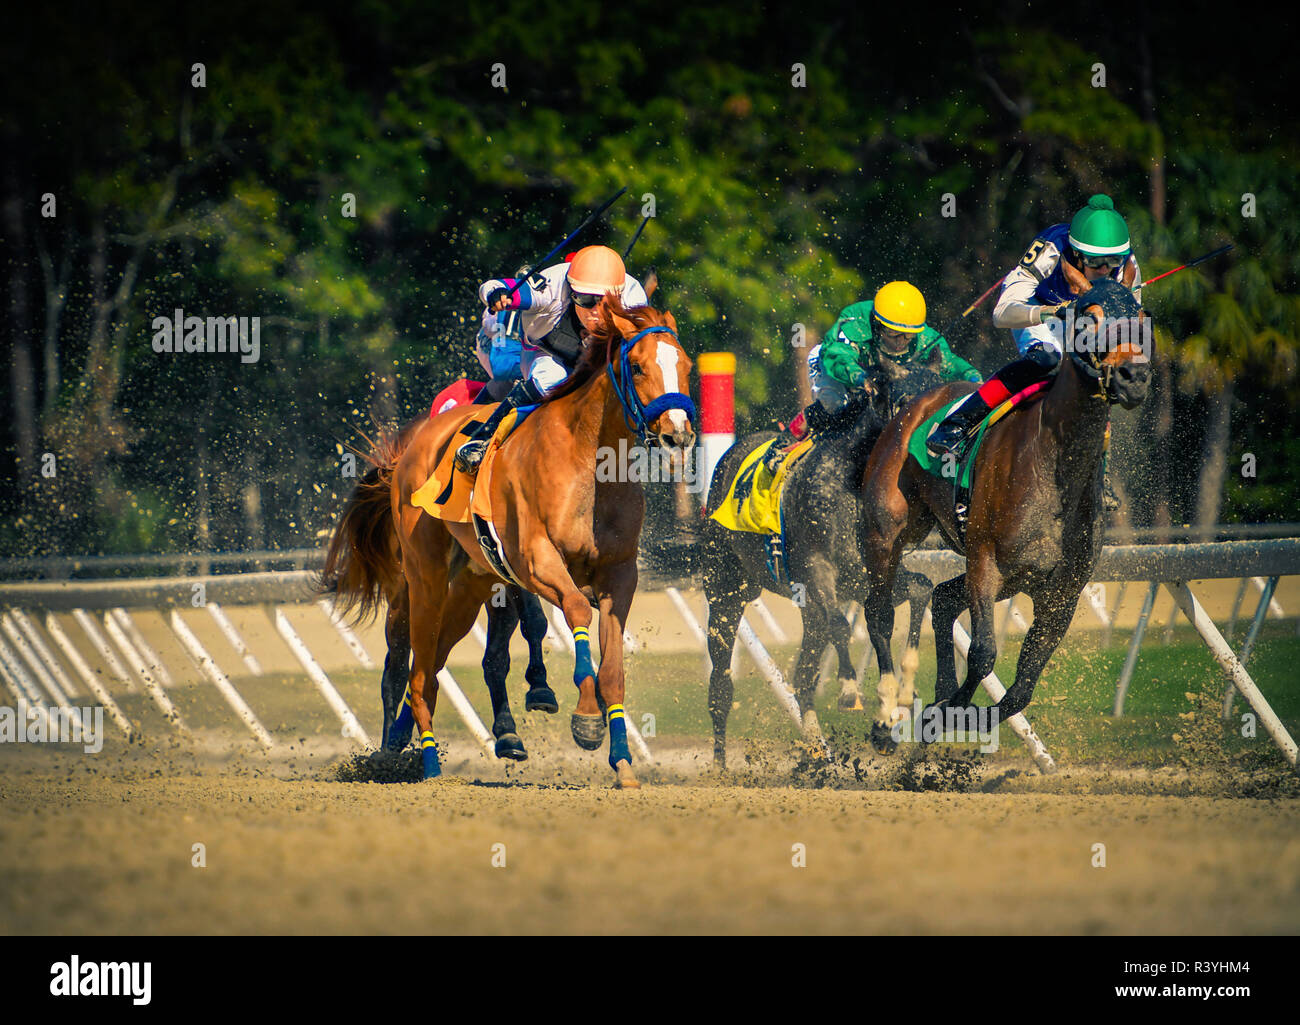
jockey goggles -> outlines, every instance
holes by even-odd
[[[1130,257],[1130,253],[1090,256],[1078,253],[1080,261],[1084,266],[1091,269],[1116,268],[1121,267]]]
[[[585,309],[592,309],[603,299],[604,295],[576,292],[572,292],[572,298],[574,305],[578,306]]]

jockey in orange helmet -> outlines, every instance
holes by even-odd
[[[512,294],[517,278],[493,279],[480,286],[479,295],[490,313],[508,309],[520,310],[524,337],[521,365],[524,379],[515,385],[489,419],[480,424],[456,453],[455,464],[462,472],[474,475],[500,422],[511,409],[540,402],[564,382],[582,352],[589,332],[599,323],[599,304],[608,293],[618,295],[625,307],[645,306],[648,301],[643,285],[626,272],[622,258],[610,247],[596,245],[583,248],[566,262],[543,269],[524,280]]]

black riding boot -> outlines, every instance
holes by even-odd
[[[936,428],[926,442],[928,451],[937,458],[949,453],[960,456],[986,416],[991,412],[990,400],[996,404],[1037,382],[1048,379],[1059,367],[1060,355],[1054,350],[1038,344],[1030,347],[1022,357],[1008,364],[994,374],[975,392],[957,406]]]
[[[506,415],[513,409],[540,402],[543,395],[530,381],[522,380],[515,383],[506,397],[488,419],[479,423],[469,435],[469,439],[458,448],[454,461],[457,469],[471,476],[475,475],[497,429]]]

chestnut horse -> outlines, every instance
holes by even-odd
[[[1063,638],[1103,546],[1101,487],[1110,406],[1117,403],[1130,410],[1145,400],[1150,383],[1151,326],[1128,288],[1104,279],[1073,301],[1063,358],[1041,399],[990,426],[976,455],[966,532],[963,540],[954,516],[954,482],[926,473],[908,452],[910,435],[936,411],[974,388],[954,383],[929,392],[908,405],[886,427],[867,464],[864,481],[863,552],[872,580],[867,616],[876,620],[872,631],[892,632],[893,607],[885,598],[903,552],[924,538],[935,522],[951,547],[967,556],[967,572],[935,587],[932,612],[937,651],[936,704],[965,712],[982,680],[993,671],[997,656],[993,614],[995,602],[1023,592],[1033,600],[1034,616],[1019,657],[1014,683],[996,706],[998,722],[1026,708],[1043,668]],[[972,624],[967,679],[958,690],[952,639],[953,621],[969,606]]]
[[[623,630],[638,582],[637,558],[645,495],[635,472],[596,476],[602,454],[623,451],[640,441],[683,456],[694,442],[694,405],[680,389],[688,384],[692,362],[679,344],[673,315],[646,307],[627,309],[612,295],[602,301],[600,318],[570,379],[521,423],[497,452],[487,485],[493,528],[506,569],[521,586],[560,607],[574,636],[578,699],[570,729],[578,746],[595,751],[603,740],[608,715],[611,766],[621,787],[636,787],[624,719]],[[436,520],[411,502],[412,495],[425,484],[467,420],[466,410],[458,407],[422,423],[392,464],[391,510],[409,596],[413,658],[409,697],[425,754],[425,778],[440,775],[431,727],[438,691],[437,677],[452,647],[470,630],[480,607],[503,579],[489,561],[471,523]],[[589,637],[593,606],[599,608],[600,668],[592,666]]]
[[[344,509],[330,543],[318,587],[319,594],[332,597],[345,613],[355,611],[361,620],[376,611],[381,598],[386,601],[385,630],[387,650],[380,687],[383,711],[382,748],[398,752],[409,744],[412,726],[409,704],[405,704],[411,647],[407,586],[399,564],[400,553],[391,515],[391,465],[426,418],[422,417],[374,444],[369,457],[376,465],[358,481]],[[522,760],[528,757],[511,713],[506,686],[510,666],[509,641],[517,625],[529,645],[526,710],[558,711],[555,695],[548,686],[541,648],[547,624],[536,598],[512,585],[503,592],[505,600],[488,603],[487,638],[482,665],[493,708],[494,752],[501,759]]]

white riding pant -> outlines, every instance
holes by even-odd
[[[544,395],[548,395],[567,379],[569,372],[558,359],[541,349],[525,345],[521,354],[521,368],[524,378],[532,383]]]
[[[1059,329],[1054,332],[1048,324],[1039,324],[1025,328],[1012,330],[1013,339],[1021,356],[1034,344],[1040,344],[1060,355],[1062,354],[1062,343]],[[1031,301],[1028,305],[1038,306],[1043,304]]]

